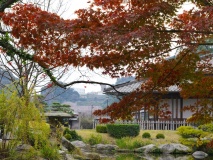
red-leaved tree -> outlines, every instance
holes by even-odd
[[[2,22],[11,28],[9,33],[16,39],[13,43],[20,45],[26,50],[32,48],[35,52],[31,54],[13,48],[10,41],[7,37],[7,33],[2,31],[2,37],[0,43],[3,52],[9,56],[16,55],[23,59],[34,61],[41,66],[54,83],[63,87],[81,82],[71,82],[65,85],[58,83],[49,69],[53,67],[68,65],[75,67],[86,66],[92,70],[99,68],[105,69],[103,73],[114,77],[127,75],[134,75],[139,80],[146,80],[139,89],[123,98],[119,103],[114,104],[103,110],[95,112],[98,115],[107,114],[111,115],[112,119],[128,119],[132,113],[146,107],[151,113],[156,111],[155,106],[158,106],[157,113],[165,117],[168,113],[166,104],[160,104],[152,96],[154,90],[160,93],[166,93],[171,85],[176,85],[181,91],[182,98],[193,97],[203,100],[193,106],[188,106],[185,108],[195,112],[195,117],[208,117],[208,122],[211,118],[212,106],[209,99],[213,99],[212,92],[212,57],[213,5],[210,0],[189,0],[195,7],[180,14],[178,11],[187,0],[128,0],[124,4],[122,0],[94,0],[89,9],[82,9],[77,11],[78,18],[70,20],[65,20],[55,14],[45,11],[31,4],[16,4],[12,6],[12,11],[6,13],[5,9],[10,4],[14,4],[14,0],[8,0],[0,9]],[[176,52],[175,57],[170,56]],[[195,110],[199,104],[201,107]],[[98,83],[96,82],[86,82],[89,83]]]

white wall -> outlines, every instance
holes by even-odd
[[[195,99],[184,99],[183,102],[183,106],[185,106],[194,105],[197,100]],[[184,111],[183,114],[183,118],[187,118],[191,116],[192,114],[192,112],[190,111]]]
[[[170,107],[169,106],[169,111],[173,112],[172,113],[171,118],[181,118],[181,103],[181,99],[175,99],[175,97],[172,101],[172,99],[166,99],[161,102],[161,104],[166,103],[168,103]],[[187,105],[194,104],[196,101],[196,99],[183,99],[183,107]],[[183,111],[183,116],[182,118],[187,118],[191,116],[192,114],[192,112],[190,111]],[[172,107],[173,105],[173,109]]]

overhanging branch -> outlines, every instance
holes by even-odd
[[[124,94],[120,92],[116,89],[115,85],[110,84],[108,83],[93,81],[85,81],[83,80],[75,81],[65,84],[59,83],[55,78],[51,72],[51,71],[41,66],[45,71],[45,72],[54,84],[62,88],[66,89],[66,87],[76,84],[84,83],[85,84],[93,84],[106,85],[112,87],[117,93],[122,94]]]
[[[62,88],[65,88],[72,85],[81,83],[90,84],[95,84],[106,85],[111,87],[117,92],[121,94],[123,94],[117,90],[114,85],[107,83],[100,82],[94,81],[75,81],[65,84],[59,83],[56,79],[51,71],[51,69],[47,68],[43,63],[35,62],[32,55],[29,54],[16,49],[16,48],[7,41],[3,40],[5,39],[0,39],[0,44],[8,56],[12,57],[14,54],[25,60],[28,60],[37,63],[44,71],[48,76],[53,83],[58,86]]]

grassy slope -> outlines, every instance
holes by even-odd
[[[139,141],[143,140],[145,142],[147,141],[157,145],[168,143],[178,143],[178,140],[180,137],[177,133],[176,131],[157,130],[141,130],[139,136],[132,138],[133,142],[135,140],[139,140]],[[95,130],[91,130],[87,129],[88,130],[76,130],[79,135],[81,135],[84,140],[89,138],[92,135],[96,135],[100,134],[101,135],[104,142],[111,144],[116,144],[116,139],[115,139],[111,137],[108,134],[104,133],[106,134],[101,133],[101,134],[96,132]],[[142,134],[145,132],[149,132],[151,135],[151,139],[146,139],[142,138]],[[155,136],[159,133],[163,133],[165,135],[165,139],[156,139]]]

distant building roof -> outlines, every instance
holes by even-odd
[[[107,88],[104,89],[104,93],[111,94],[115,94],[119,93],[124,94],[128,94],[134,91],[138,88],[140,87],[143,82],[144,81],[128,81],[130,82],[126,82],[121,84],[115,85],[115,89],[111,87]]]
[[[70,118],[74,116],[67,113],[59,111],[52,111],[50,112],[46,112],[45,115],[47,117],[59,117]]]

